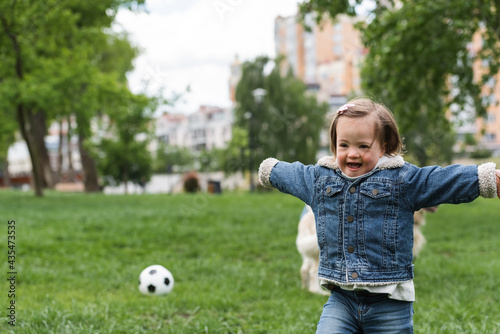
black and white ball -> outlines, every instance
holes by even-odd
[[[164,267],[160,265],[153,265],[148,267],[142,271],[139,277],[139,290],[142,294],[147,295],[162,295],[169,294],[173,290],[174,284],[174,280],[173,276],[169,270]]]

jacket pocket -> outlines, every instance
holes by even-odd
[[[338,193],[342,190],[343,186],[343,184],[337,183],[329,183],[325,185],[324,185],[321,191],[323,195],[323,196],[330,197],[331,197]]]
[[[365,195],[373,199],[380,199],[391,195],[391,185],[389,184],[384,183],[380,182],[366,182],[368,183],[363,183],[360,188],[360,192],[364,195]]]

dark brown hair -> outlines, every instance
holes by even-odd
[[[336,154],[337,126],[339,117],[346,117],[357,118],[370,116],[374,118],[376,125],[375,133],[380,144],[386,154],[393,156],[403,153],[403,143],[394,117],[391,111],[386,107],[368,98],[355,98],[347,103],[353,105],[345,109],[341,114],[337,112],[333,118],[330,127],[330,149],[335,156]]]

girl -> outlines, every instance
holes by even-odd
[[[500,195],[500,172],[492,162],[478,166],[453,165],[444,168],[437,166],[419,168],[402,160],[402,141],[393,115],[387,108],[366,98],[356,98],[337,110],[330,127],[330,148],[335,157],[322,157],[316,165],[304,165],[298,162],[289,163],[270,158],[263,161],[259,169],[259,180],[265,187],[272,187],[297,197],[313,208],[317,227],[317,234],[320,251],[320,261],[318,273],[322,286],[331,292],[317,326],[317,333],[413,333],[413,302],[415,298],[413,279],[412,250],[413,240],[413,213],[420,209],[446,203],[456,204],[470,202],[480,196],[492,198]]]

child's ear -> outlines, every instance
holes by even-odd
[[[384,143],[383,145],[382,143],[381,149],[382,147],[382,152],[380,157],[384,156],[386,152],[386,143]]]

